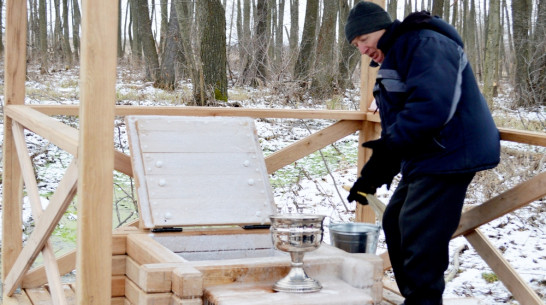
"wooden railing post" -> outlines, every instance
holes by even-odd
[[[2,182],[3,186],[2,217],[2,280],[8,274],[22,249],[22,239],[21,235],[22,221],[22,176],[15,147],[12,131],[12,120],[4,114],[3,172]],[[4,67],[5,94],[4,105],[24,105],[25,93],[26,61],[27,11],[26,1],[8,0],[6,4],[6,43]]]
[[[362,55],[361,60],[361,79],[360,86],[361,90],[360,105],[360,110],[368,112],[373,100],[373,88],[378,68],[374,68],[370,67],[371,58],[366,55]],[[371,150],[362,148],[361,143],[378,138],[380,133],[380,128],[377,128],[377,123],[368,121],[364,121],[359,136],[357,171],[357,176],[360,176],[360,170],[371,155]],[[360,222],[376,223],[376,216],[373,210],[370,206],[364,206],[357,204],[356,210],[355,221]],[[373,2],[385,8],[385,0],[374,0]]]
[[[80,132],[78,154],[79,177],[78,182],[78,234],[76,271],[77,291],[77,304],[93,304],[97,305],[110,304],[111,300],[112,252],[112,219],[114,152],[113,138],[116,72],[117,64],[117,40],[118,2],[109,0],[83,0],[82,5],[82,38],[80,72],[80,90],[81,94],[80,113]]]

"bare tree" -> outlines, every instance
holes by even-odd
[[[46,11],[47,9],[46,4],[46,0],[39,0],[38,14],[39,16],[39,32],[40,54],[40,62],[41,66],[40,69],[41,73],[47,73],[49,69],[48,56],[47,32],[47,22]]]
[[[489,0],[489,8],[487,28],[487,36],[484,55],[484,81],[483,92],[490,108],[492,108],[493,101],[492,99],[495,94],[498,79],[496,79],[497,75],[499,58],[500,44],[500,0]]]
[[[201,79],[202,84],[200,87],[200,100],[203,101],[203,96],[206,103],[218,100],[227,101],[228,97],[227,88],[227,73],[226,69],[227,65],[226,44],[226,31],[225,10],[220,0],[200,0],[198,3],[198,21],[200,25],[200,54],[203,76]]]
[[[299,80],[308,80],[310,69],[314,61],[314,54],[316,43],[316,30],[319,5],[319,0],[308,0],[307,2],[303,33],[299,51],[294,70],[294,77]]]
[[[527,79],[528,80],[527,74],[528,68],[527,61],[529,57],[529,29],[531,14],[531,0],[512,0],[513,31],[514,45],[516,60],[516,65],[515,70],[516,74],[514,88],[518,98],[515,102],[515,106],[524,106],[528,103],[523,98],[523,97],[528,89]]]
[[[339,48],[338,77],[337,83],[339,87],[343,89],[352,88],[351,75],[361,57],[357,49],[348,43],[346,39],[344,29],[350,9],[349,5],[346,0],[339,0],[339,31],[338,35],[339,37],[338,42]],[[354,2],[356,0],[349,0],[349,3]]]
[[[177,13],[174,5],[174,1],[171,1],[170,19],[165,39],[165,45],[161,57],[160,71],[157,79],[154,84],[154,87],[156,87],[168,90],[174,90],[176,78],[175,68],[178,51],[182,48],[180,41],[179,23]]]
[[[159,68],[159,64],[155,41],[152,31],[151,24],[149,9],[147,0],[136,0],[136,8],[138,12],[138,31],[140,38],[142,42],[142,49],[144,56],[145,60],[146,76],[146,80],[155,82],[158,78]]]
[[[299,0],[290,0],[290,19],[291,21],[290,26],[289,45],[290,55],[289,53],[290,61],[290,66],[292,67],[295,61],[294,60],[298,53],[299,29]]]
[[[74,53],[76,60],[79,60],[80,44],[80,34],[81,16],[79,7],[78,0],[73,0],[72,3],[72,29],[73,27],[72,36],[74,51]]]
[[[326,97],[332,95],[335,75],[336,71],[331,68],[334,57],[336,20],[339,6],[337,1],[325,1],[323,7],[322,21],[317,41],[316,58],[311,86],[311,91],[314,96]]]
[[[256,8],[256,32],[252,44],[252,48],[253,52],[251,57],[247,62],[243,71],[242,82],[256,87],[257,86],[265,84],[266,80],[268,60],[267,59],[267,54],[269,39],[267,29],[267,18],[268,4],[267,0],[258,0]]]
[[[63,16],[62,14],[63,20],[62,28],[63,30],[63,46],[65,57],[65,64],[70,67],[72,66],[72,53],[70,44],[69,31],[69,24],[68,20],[69,16],[69,11],[68,6],[69,0],[63,0]]]

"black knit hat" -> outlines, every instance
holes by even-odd
[[[392,24],[391,16],[380,6],[372,2],[366,1],[361,1],[350,10],[345,29],[346,38],[350,44],[357,36],[374,32],[386,28]]]

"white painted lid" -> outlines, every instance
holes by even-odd
[[[227,225],[232,224],[245,225],[270,223],[268,216],[274,213],[275,205],[261,148],[259,145],[253,119],[240,117],[198,117],[176,116],[127,116],[126,120],[130,146],[133,171],[137,187],[139,208],[141,223],[145,228],[186,226],[191,225]]]

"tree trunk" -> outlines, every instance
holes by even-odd
[[[289,43],[290,55],[289,53],[290,63],[290,67],[294,67],[295,59],[298,53],[299,29],[299,0],[290,0],[290,13],[291,19]]]
[[[165,44],[161,58],[160,72],[159,73],[158,78],[154,84],[154,87],[161,88],[167,90],[174,90],[175,86],[176,76],[175,69],[178,51],[181,47],[180,38],[179,23],[174,3],[172,0],[171,7],[169,24],[165,38]]]
[[[79,60],[80,44],[80,34],[81,16],[79,7],[78,0],[73,0],[72,5],[73,3],[73,10],[72,8],[73,13],[72,26],[73,27],[72,36],[74,51],[74,55],[76,60]]]
[[[308,0],[307,2],[303,33],[299,52],[294,71],[294,78],[303,81],[309,79],[310,68],[314,62],[313,57],[316,44],[316,37],[315,39],[318,14],[319,2],[318,0]]]
[[[514,45],[516,60],[516,66],[515,68],[516,74],[514,86],[517,99],[514,104],[517,106],[528,106],[528,102],[525,98],[529,89],[527,84],[528,76],[529,45],[529,30],[531,11],[531,5],[530,0],[512,0],[513,31]]]
[[[132,29],[131,50],[132,54],[132,58],[135,64],[139,64],[142,57],[142,49],[141,36],[139,32],[139,7],[138,2],[141,0],[129,0],[131,5],[130,7],[131,17]]]
[[[117,56],[119,59],[123,58],[124,52],[124,50],[122,44],[123,35],[122,34],[122,26],[123,28],[122,19],[122,1],[118,0],[118,23],[117,27],[118,29],[117,48]]]
[[[41,57],[40,63],[41,65],[40,70],[42,74],[48,73],[49,67],[48,59],[47,28],[47,21],[46,12],[47,8],[46,5],[46,0],[39,0],[39,28],[40,50],[40,59]]]
[[[490,0],[489,3],[488,24],[487,29],[488,37],[486,41],[484,56],[484,80],[483,93],[490,108],[492,108],[495,87],[497,86],[498,80],[496,79],[498,67],[499,57],[500,29],[500,0]]]
[[[200,67],[198,54],[194,48],[194,45],[192,39],[195,35],[193,33],[194,6],[193,2],[174,1],[178,19],[182,48],[186,64],[185,71],[185,74],[189,74],[192,81],[193,87],[193,94],[195,101],[199,101],[199,103],[204,104],[204,100],[202,100],[199,94],[201,81],[200,74]]]
[[[142,43],[142,48],[145,60],[146,74],[146,80],[154,82],[158,79],[159,67],[158,55],[157,54],[155,42],[152,31],[151,27],[151,23],[147,0],[137,0],[138,20],[139,25],[138,30]]]
[[[443,17],[444,5],[444,0],[434,0],[433,2],[432,11],[432,15],[438,16],[442,18]]]
[[[351,81],[351,75],[357,64],[360,59],[360,54],[356,48],[348,43],[344,31],[348,15],[351,7],[349,5],[346,0],[339,0],[339,13],[340,17],[339,22],[339,46],[340,50],[339,52],[340,56],[338,64],[338,77],[337,84],[342,89],[349,89],[354,87]],[[356,2],[350,0],[349,3]]]
[[[388,2],[387,9],[387,10],[389,14],[393,20],[397,19],[397,11],[398,1],[396,0],[391,0]]]
[[[530,77],[530,84],[533,94],[531,96],[533,106],[546,105],[546,29],[546,0],[539,0],[537,7],[536,19],[535,22],[536,26],[533,35],[532,49]]]
[[[275,43],[276,47],[275,48],[276,52],[275,55],[275,59],[277,66],[281,66],[283,62],[283,38],[284,16],[285,0],[279,0],[278,17],[278,21],[277,26],[275,32]]]
[[[169,27],[169,23],[168,4],[168,0],[160,0],[160,8],[161,8],[160,12],[161,16],[160,37],[159,48],[159,52],[162,53],[165,47],[167,34]],[[172,20],[172,15],[171,18]]]
[[[267,29],[267,18],[268,4],[267,0],[258,0],[256,8],[256,33],[252,43],[253,56],[248,61],[243,72],[242,81],[244,84],[248,84],[255,87],[265,84],[267,73],[267,64],[268,66],[267,55],[268,45],[269,39]]]
[[[337,1],[325,1],[323,7],[322,22],[318,37],[316,53],[316,61],[314,66],[313,79],[311,85],[311,93],[316,97],[329,97],[332,95],[335,75],[336,71],[332,71],[332,64],[334,60],[335,31],[336,27],[336,19],[339,6]]]
[[[204,85],[200,88],[204,88],[205,92],[199,94],[204,95],[206,104],[219,100],[222,101],[228,101],[227,84],[227,73],[226,68],[227,64],[226,45],[226,31],[225,10],[220,0],[200,0],[198,3],[198,14],[200,26],[200,52]]]
[[[3,0],[0,0],[0,29],[4,28],[3,27],[3,22],[2,24],[3,18]],[[4,49],[3,39],[0,39],[0,55],[3,55]]]
[[[65,63],[68,67],[72,67],[73,64],[72,59],[72,53],[70,43],[69,32],[68,11],[68,1],[70,0],[63,0],[63,45],[65,57]]]

